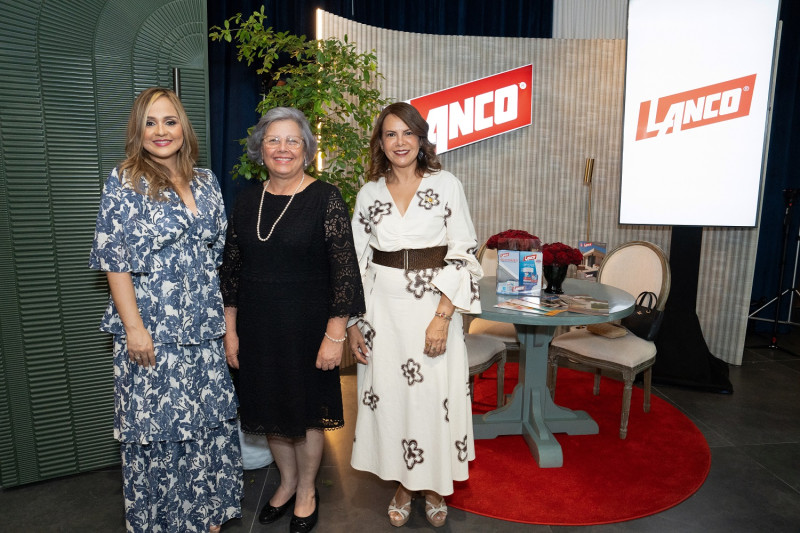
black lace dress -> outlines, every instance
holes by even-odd
[[[361,280],[347,207],[337,188],[324,182],[316,181],[298,193],[266,242],[257,239],[256,228],[263,187],[258,183],[245,189],[238,196],[230,219],[221,272],[221,288],[226,307],[237,307],[237,330],[240,342],[238,388],[242,429],[247,432],[290,437],[304,437],[307,429],[334,429],[344,426],[339,370],[321,371],[314,366],[329,318],[362,315],[365,309]],[[265,237],[291,197],[267,193],[263,197],[260,234]]]

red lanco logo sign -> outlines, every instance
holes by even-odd
[[[636,136],[636,141],[680,131],[746,116],[749,114],[753,95],[753,89],[756,78],[755,74],[649,101],[641,101]]]
[[[497,74],[407,101],[417,109],[429,124],[429,139],[437,146],[437,153],[441,153],[523,127],[531,124],[532,86],[532,64]]]

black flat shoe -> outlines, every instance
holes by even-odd
[[[257,520],[262,524],[269,524],[274,522],[283,516],[286,512],[294,504],[296,497],[296,493],[285,503],[279,507],[275,507],[269,504],[269,500],[262,509]]]
[[[315,509],[312,514],[306,517],[299,517],[293,514],[290,524],[290,533],[309,533],[315,526],[318,520],[319,510],[319,493],[315,488],[315,502],[316,504]]]

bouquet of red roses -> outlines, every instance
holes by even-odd
[[[559,265],[580,264],[583,259],[583,254],[577,249],[559,242],[554,243],[545,244],[543,248],[543,265]]]
[[[541,241],[538,237],[523,230],[517,230],[509,229],[494,235],[489,238],[486,243],[486,247],[490,249],[529,250],[538,249]]]

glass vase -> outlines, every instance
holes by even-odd
[[[543,271],[544,277],[547,283],[547,286],[544,290],[545,293],[552,294],[563,294],[562,285],[567,273],[568,265],[543,265]]]
[[[541,242],[539,239],[515,238],[498,238],[498,250],[527,251],[539,251],[541,248]]]

